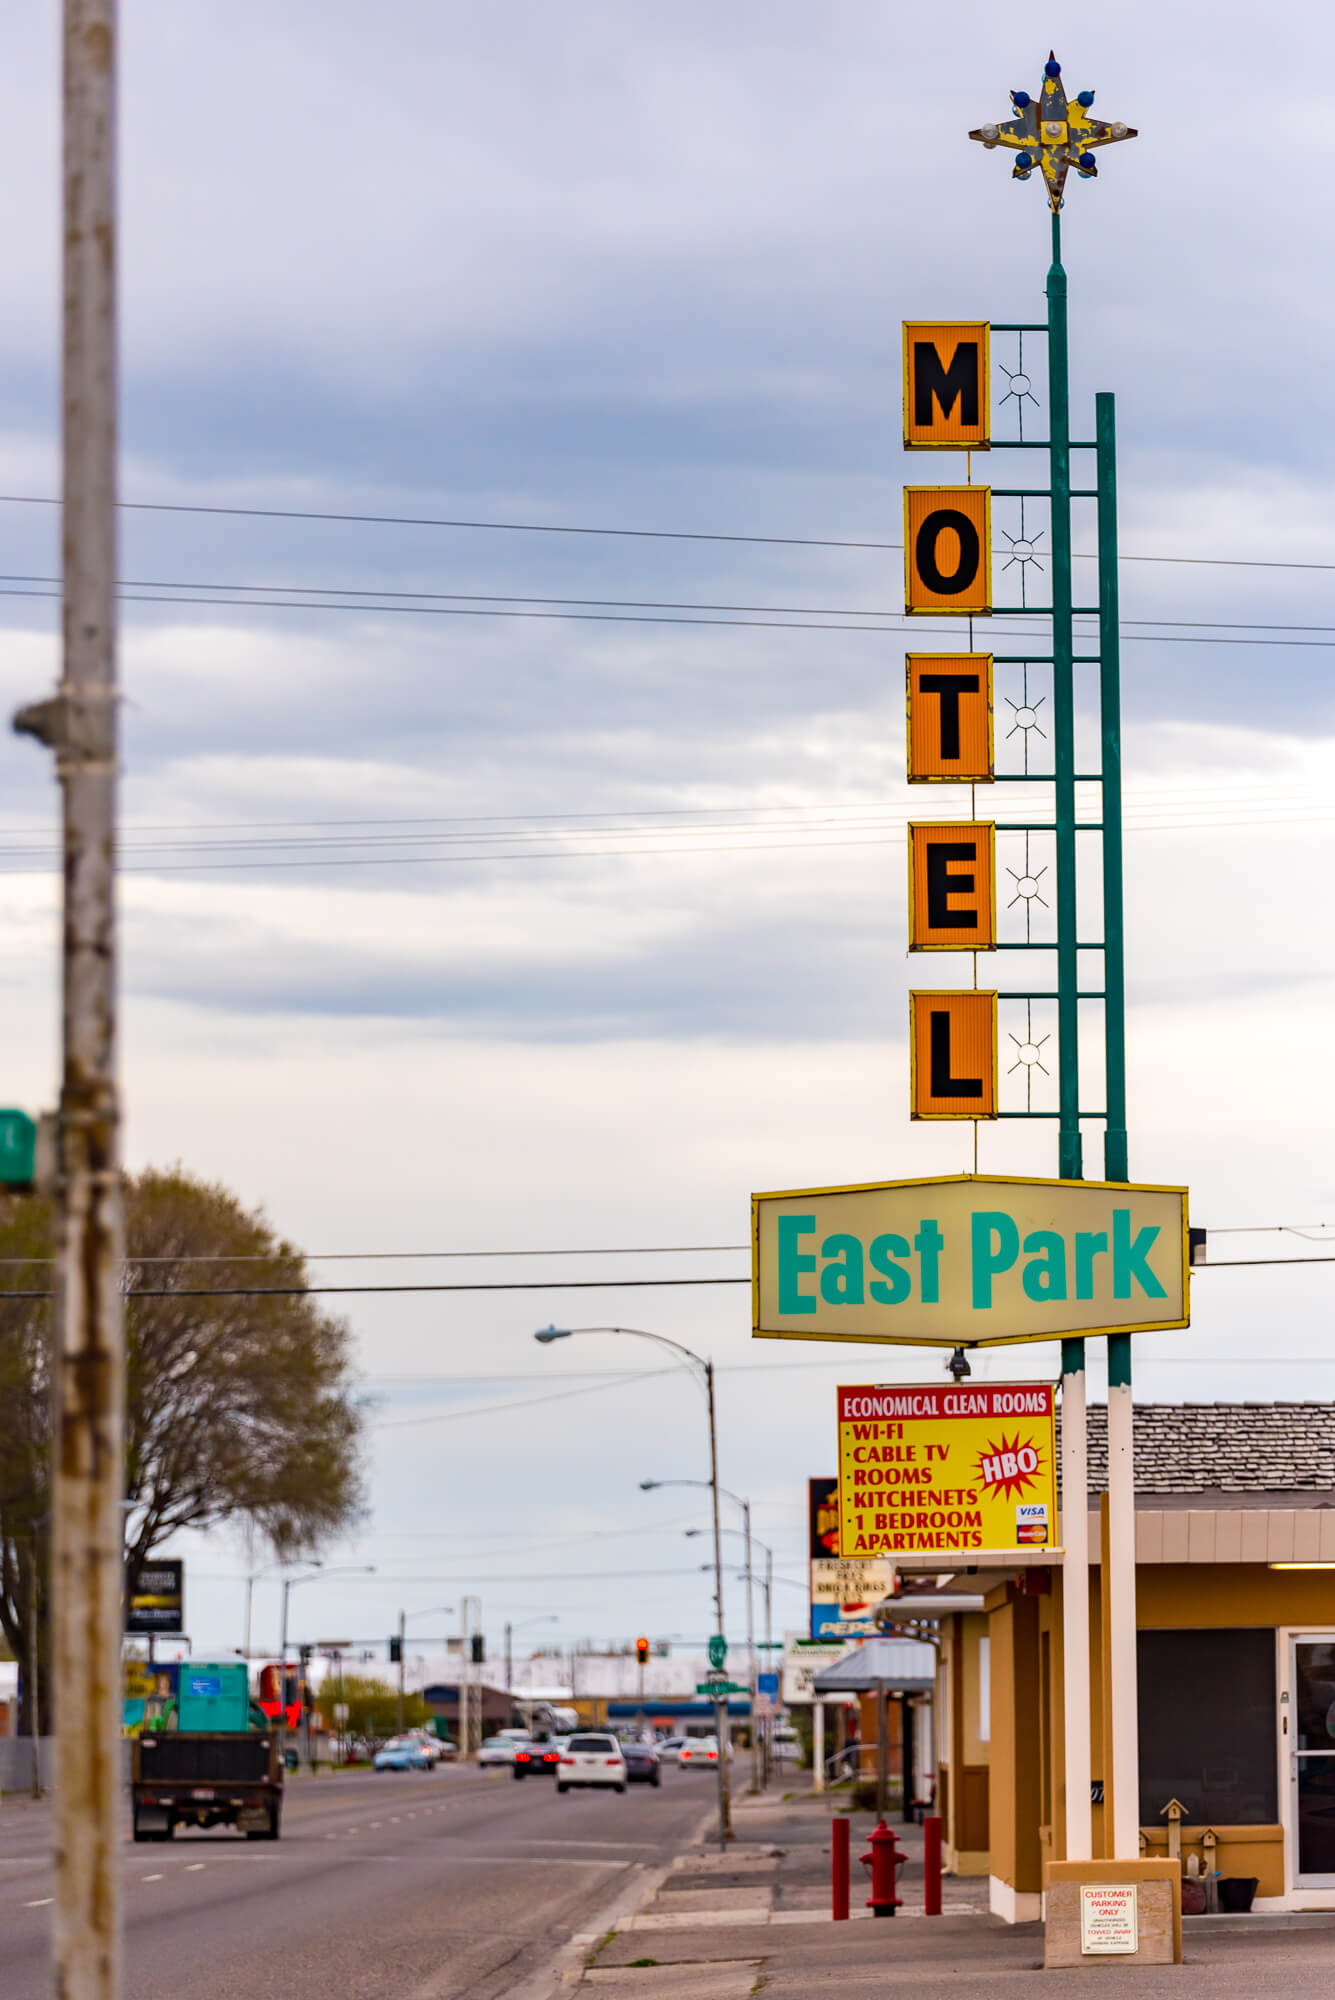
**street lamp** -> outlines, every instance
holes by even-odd
[[[755,1650],[752,1563],[752,1543],[749,1500],[726,1489],[719,1488],[720,1492],[740,1508],[743,1518],[746,1549],[745,1566],[746,1585],[747,1645],[749,1663],[751,1760],[752,1766],[752,1792],[760,1791],[759,1748],[756,1735],[757,1661]],[[641,1481],[641,1490],[651,1490],[660,1486],[697,1486],[706,1483],[692,1480],[651,1481]]]
[[[406,1624],[409,1617],[416,1618],[440,1614],[453,1614],[455,1607],[442,1605],[428,1608],[409,1614],[401,1609],[399,1620],[398,1647],[398,1686],[397,1725],[398,1733],[402,1736],[405,1726],[405,1654]]]
[[[504,1626],[504,1653],[507,1696],[512,1694],[512,1636],[514,1631],[527,1629],[538,1623],[559,1622],[559,1614],[540,1614],[522,1621],[517,1625],[507,1620]]]
[[[651,1331],[618,1326],[599,1326],[579,1328],[558,1328],[553,1324],[535,1332],[534,1338],[543,1345],[577,1334],[602,1333],[648,1339],[677,1353],[700,1372],[705,1391],[709,1430],[710,1476],[708,1482],[691,1482],[709,1485],[712,1497],[716,1617],[718,1634],[722,1637],[724,1629],[723,1579],[719,1503],[716,1414],[713,1363],[673,1339]],[[720,1850],[726,1852],[726,1844],[731,1835],[730,1788],[726,1735],[721,1728],[718,1767],[719,1830]],[[642,1490],[651,1490],[659,1482],[641,1482]]]
[[[316,1560],[309,1574],[294,1577],[284,1576],[282,1589],[280,1635],[280,1693],[285,1694],[286,1684],[286,1664],[289,1598],[291,1589],[308,1583],[342,1575],[375,1573],[375,1565],[342,1566],[328,1571]],[[280,1708],[277,1730],[280,1754],[284,1750],[286,1717],[284,1704]]]

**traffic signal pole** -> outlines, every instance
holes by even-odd
[[[116,629],[116,0],[63,0],[63,354],[62,358],[63,666],[55,697],[18,713],[14,726],[52,748],[62,794],[64,869],[62,961],[63,1069],[58,1130],[59,1231],[51,1392],[51,1691],[60,1767],[55,1794],[54,1991],[59,2000],[119,2000],[121,1951],[118,1841],[121,1800],[120,1673],[123,1579],[124,1342],[120,1274],[123,1250],[116,1056],[115,820],[117,753]]]
[[[402,1736],[405,1726],[405,1674],[404,1653],[406,1630],[406,1613],[401,1609],[399,1621],[398,1644],[397,1717],[397,1733]]]

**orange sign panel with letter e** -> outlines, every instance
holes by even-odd
[[[909,950],[991,950],[995,944],[995,827],[990,821],[949,824],[910,823],[908,830],[909,882]]]
[[[911,614],[989,615],[991,611],[990,489],[979,486],[905,488],[906,610]]]
[[[865,1559],[934,1551],[1012,1553],[1024,1549],[1053,1549],[1057,1542],[1054,1400],[1050,1384],[840,1386],[838,1393],[840,1557]]]
[[[917,783],[948,781],[978,783],[994,781],[993,660],[990,654],[912,654],[907,655],[908,782]]]
[[[995,991],[913,991],[910,995],[911,1118],[916,1119],[994,1119],[997,1115],[997,995]]]
[[[987,449],[989,445],[989,325],[985,322],[903,323],[904,353],[904,441],[907,449]]]

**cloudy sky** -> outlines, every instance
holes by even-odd
[[[123,120],[124,446],[124,1044],[128,1157],[221,1176],[314,1254],[743,1245],[750,1190],[961,1169],[970,1128],[910,1128],[907,1112],[900,488],[944,472],[900,451],[900,321],[906,317],[1038,318],[1049,247],[1042,195],[964,137],[1040,77],[1052,10],[959,0],[950,17],[883,4],[569,5],[138,0],[125,8]],[[1117,391],[1121,444],[1132,1173],[1191,1185],[1193,1219],[1221,1228],[1335,1220],[1329,1048],[1335,727],[1330,351],[1328,9],[1290,7],[1279,52],[1246,10],[1161,4],[1087,10],[1060,50],[1069,84],[1142,133],[1071,191],[1065,220],[1077,434],[1090,434],[1094,390]],[[724,1483],[748,1495],[781,1577],[801,1578],[803,1481],[833,1466],[833,1383],[888,1372],[885,1357],[751,1342],[745,1287],[374,1296],[347,1300],[372,1411],[369,1520],[325,1560],[377,1571],[295,1596],[294,1637],[387,1632],[398,1613],[481,1593],[488,1631],[558,1613],[530,1637],[703,1636],[710,1617],[696,1552],[703,1494],[637,1486],[707,1471],[699,1395],[646,1344],[600,1335],[539,1349],[533,1327],[627,1322],[678,1337],[718,1360]],[[0,357],[0,693],[10,709],[48,686],[56,661],[57,19],[51,2],[12,21],[0,94],[6,284]],[[1329,1394],[1327,1268],[1201,1276],[1190,1330],[1139,1343],[1141,1393],[1169,1398]],[[7,1102],[49,1103],[56,1075],[54,789],[35,745],[0,737],[5,809],[0,900]],[[328,1283],[744,1275],[745,1255],[723,1248],[684,1256],[320,1264]],[[189,1553],[193,1638],[208,1649],[240,1643],[242,1550],[215,1537]],[[984,1131],[982,1168],[1054,1171],[1050,1124]],[[1234,1236],[1215,1255],[1312,1251],[1301,1238]],[[257,1589],[256,1640],[277,1634],[277,1590]],[[1035,471],[1030,454],[981,471],[999,485]],[[779,1584],[775,1627],[801,1614],[801,1592]],[[1041,1375],[1051,1353],[980,1365]],[[888,1367],[935,1374],[941,1357],[916,1354]]]

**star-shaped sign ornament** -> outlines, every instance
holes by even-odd
[[[1001,124],[985,124],[968,135],[990,149],[1000,146],[1016,152],[1012,177],[1026,182],[1037,166],[1047,187],[1050,206],[1054,214],[1060,210],[1067,173],[1073,169],[1086,180],[1097,176],[1094,148],[1136,137],[1136,130],[1119,121],[1104,121],[1090,116],[1095,92],[1084,90],[1069,102],[1061,78],[1061,65],[1050,50],[1038,99],[1021,90],[1010,93],[1017,116]]]

